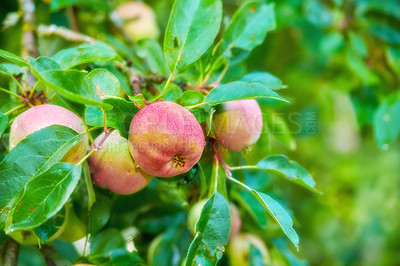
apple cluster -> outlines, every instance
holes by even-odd
[[[122,137],[116,129],[106,136],[104,132],[95,139],[90,148],[88,134],[85,126],[81,118],[68,109],[53,104],[45,104],[32,107],[15,118],[11,126],[9,143],[11,149],[30,134],[45,127],[56,125],[66,126],[83,135],[80,141],[65,154],[62,161],[77,164],[85,157],[89,150],[95,150],[88,160],[91,170],[92,181],[97,185],[118,194],[132,194],[144,188],[151,181],[152,177],[170,178],[188,172],[201,158],[206,142],[203,130],[193,114],[185,108],[173,102],[164,101],[150,104],[139,110],[132,119],[130,126],[128,139]],[[261,134],[262,120],[260,108],[255,100],[244,100],[225,103],[218,107],[213,122],[215,138],[227,148],[233,151],[239,151],[256,142]],[[231,237],[237,236],[240,229],[240,217],[236,208],[232,204],[232,228]],[[14,232],[14,237],[21,242],[34,244],[31,236],[34,232]],[[192,232],[204,202],[200,201],[193,209],[194,214],[189,222]],[[86,234],[86,228],[82,227],[82,233],[70,240],[74,241]],[[75,215],[72,210],[68,210],[68,219],[74,219]],[[59,235],[67,229],[61,228]]]

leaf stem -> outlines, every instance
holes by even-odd
[[[2,115],[7,115],[27,105],[23,104],[22,104],[20,105],[15,107],[11,109]]]
[[[23,98],[19,95],[10,91],[0,87],[0,91],[2,91],[9,94],[14,96],[20,99],[21,99]]]
[[[164,87],[164,89],[168,86],[171,81],[174,74],[174,70],[173,72],[170,73],[172,74],[170,74],[166,83]]]
[[[246,166],[241,166],[231,167],[230,170],[233,171],[247,169],[260,169],[260,168],[254,165],[255,166],[251,165],[244,165]]]
[[[83,162],[84,163],[95,151],[96,153],[97,149],[94,149],[92,150],[84,157],[79,161],[77,165],[81,166]]]
[[[199,107],[209,104],[205,102],[203,102],[195,105],[184,107],[188,110],[189,110]]]

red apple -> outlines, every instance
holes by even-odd
[[[132,156],[136,163],[142,170],[151,175],[159,177],[171,177],[188,172],[199,160],[205,147],[205,139],[204,134],[200,125],[192,113],[183,107],[173,102],[166,101],[151,104],[140,110],[134,117],[130,125],[129,146]]]
[[[109,135],[99,151],[96,151],[93,155],[89,157],[88,162],[91,168],[92,178],[95,183],[102,188],[106,188],[118,194],[132,194],[144,188],[151,181],[151,176],[150,176],[137,167],[129,151],[128,140],[120,136],[119,132],[115,130]],[[104,132],[98,136],[94,142],[97,145],[105,135]]]
[[[251,99],[249,100],[244,100],[227,102],[220,105],[217,109],[213,119],[213,127],[216,138],[227,148],[232,151],[240,151],[256,142],[259,138],[261,134],[263,123],[261,110],[256,100]]]
[[[16,117],[11,126],[10,133],[10,149],[14,148],[19,142],[34,132],[46,127],[53,125],[62,125],[70,128],[79,133],[85,132],[86,130],[82,120],[79,117],[69,110],[59,106],[48,104],[41,105],[38,105],[31,108]],[[86,154],[89,147],[87,134],[84,134],[81,140],[64,155],[63,162],[78,163]]]

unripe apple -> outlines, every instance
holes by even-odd
[[[81,119],[79,117],[69,110],[59,106],[48,104],[41,105],[38,105],[31,108],[16,117],[11,126],[10,133],[10,149],[14,148],[18,143],[32,133],[46,127],[53,125],[62,125],[70,128],[79,133],[85,132],[86,130]],[[62,160],[63,162],[78,163],[85,155],[89,147],[87,134],[84,134],[80,141],[65,154]]]
[[[152,177],[137,167],[131,156],[129,149],[128,140],[120,136],[119,132],[115,130],[108,136],[101,149],[95,152],[88,160],[91,170],[93,182],[102,188],[106,188],[118,194],[132,194],[142,189],[150,182]],[[104,132],[98,136],[94,142],[97,146],[105,134]]]
[[[118,6],[115,12],[117,19],[122,20],[122,28],[126,35],[128,35],[132,40],[136,42],[142,39],[149,38],[156,39],[159,37],[160,31],[157,24],[153,10],[149,6],[142,2],[131,1],[122,4]]]
[[[62,233],[59,237],[60,240],[68,242],[74,242],[86,236],[88,232],[87,231],[87,227],[77,216],[72,206],[68,206],[67,208],[67,212],[64,230],[63,231]]]
[[[266,246],[262,240],[256,236],[252,234],[248,233],[241,233],[231,239],[227,248],[227,253],[230,263],[230,265],[235,266],[246,266],[251,264],[249,260],[250,254],[250,250],[251,246],[258,249],[260,252],[262,257],[263,265],[271,265],[271,261],[269,253]]]
[[[188,217],[188,226],[190,231],[193,235],[197,232],[195,226],[197,222],[200,217],[201,213],[203,207],[207,201],[208,200],[201,200],[193,205],[189,212]],[[241,218],[239,212],[237,208],[234,204],[229,204],[229,205],[231,220],[230,238],[232,238],[236,236],[240,231],[241,227]]]
[[[135,162],[142,170],[151,175],[159,177],[170,177],[185,173],[191,169],[199,160],[204,149],[205,143],[205,139],[204,134],[200,125],[192,113],[183,107],[173,102],[166,101],[151,104],[140,110],[134,117],[130,125],[129,138],[129,145],[130,151]]]
[[[261,134],[263,123],[261,110],[256,100],[251,99],[247,100],[233,101],[224,103],[218,106],[213,118],[213,127],[215,135],[219,142],[220,142],[231,151],[240,151],[256,142],[259,138]]]

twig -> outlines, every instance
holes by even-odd
[[[22,14],[23,27],[22,38],[22,45],[21,55],[24,59],[28,56],[37,57],[36,37],[34,32],[35,26],[35,3],[31,0],[19,0],[19,7]],[[24,91],[29,91],[29,86],[27,85],[32,85],[36,82],[34,77],[28,68],[25,68],[27,72],[27,76],[26,78],[27,84],[23,84]]]
[[[110,128],[112,129],[107,130],[105,133],[105,134],[98,144],[95,146],[95,150],[100,150],[105,141],[108,137],[114,130],[115,129]]]
[[[76,14],[76,7],[72,6],[69,6],[67,9],[68,16],[68,20],[70,28],[74,31],[77,32],[79,32],[79,26]]]
[[[4,253],[5,256],[4,261],[4,265],[7,266],[17,266],[19,253],[19,245],[16,241],[11,238],[8,238],[6,244],[4,245],[6,245]]]
[[[73,42],[81,42],[85,43],[94,44],[95,43],[95,39],[94,39],[89,36],[70,30],[66,28],[55,26],[57,25],[41,25],[37,27],[37,32],[40,37],[49,37],[54,36],[61,37],[66,40]]]
[[[46,245],[42,245],[41,249],[40,250],[42,253],[44,255],[47,266],[57,266],[56,264],[51,257],[51,255],[54,251],[52,247]]]

